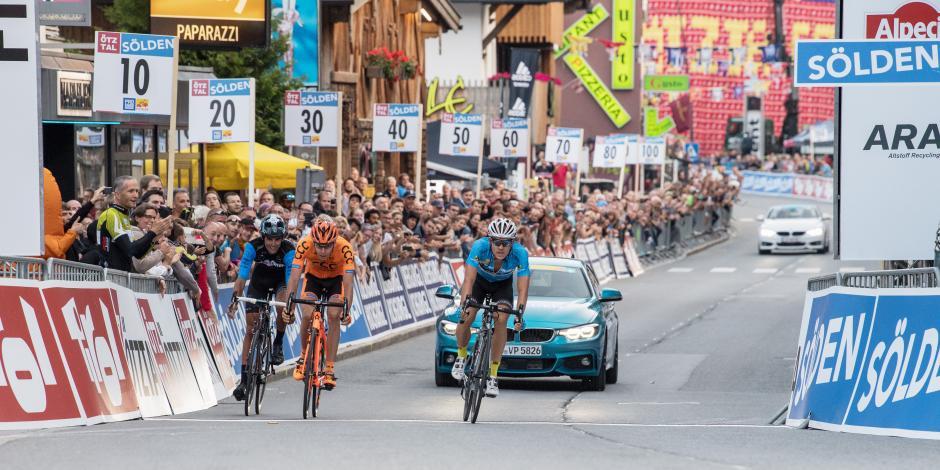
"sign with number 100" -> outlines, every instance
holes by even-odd
[[[302,90],[286,91],[285,98],[285,119],[284,123],[285,145],[290,146],[321,147],[337,147],[339,136],[339,114],[340,94],[336,92],[322,92]]]
[[[666,155],[666,143],[664,138],[660,137],[645,137],[640,145],[640,163],[650,165],[660,165],[665,163]]]
[[[527,157],[529,153],[529,147],[530,143],[528,122],[523,119],[494,119],[491,124],[490,135],[490,152],[492,156],[509,157]]]
[[[93,110],[127,114],[146,114],[167,115],[171,114],[171,98],[173,89],[176,85],[173,81],[173,63],[176,39],[172,36],[167,36],[97,31],[96,38],[93,89]]]
[[[421,109],[419,104],[381,104],[375,103],[373,110],[372,150],[386,152],[418,152],[418,140],[421,129]]]
[[[248,78],[231,79],[191,80],[189,90],[189,141],[195,143],[249,142],[254,140],[253,130],[254,110],[254,79]]]
[[[549,162],[571,164],[577,164],[582,150],[583,129],[577,128],[566,128],[550,127],[547,132],[546,145],[546,160]]]
[[[483,116],[479,114],[445,114],[441,115],[439,146],[439,153],[444,155],[477,157],[481,155],[483,130]]]

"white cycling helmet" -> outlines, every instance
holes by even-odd
[[[488,225],[488,235],[490,238],[503,239],[515,239],[517,235],[517,228],[514,222],[505,218],[496,218]]]

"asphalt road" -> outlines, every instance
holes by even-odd
[[[381,350],[337,363],[340,388],[323,396],[320,419],[301,421],[302,386],[289,378],[269,384],[262,417],[244,418],[241,405],[231,399],[209,410],[176,417],[58,430],[0,433],[0,468],[175,468],[267,468],[284,465],[308,467],[320,464],[352,468],[579,468],[587,465],[593,468],[777,468],[809,465],[842,468],[924,467],[940,458],[940,447],[931,441],[798,430],[769,424],[787,402],[806,281],[813,274],[876,266],[833,262],[830,255],[758,256],[756,250],[757,215],[781,200],[749,196],[736,210],[736,235],[729,241],[693,256],[649,271],[639,278],[612,282],[607,286],[622,289],[625,299],[619,306],[621,366],[620,381],[603,392],[580,392],[578,384],[566,379],[503,381],[501,397],[485,400],[478,424],[461,423],[461,401],[456,388],[435,388],[432,373],[434,335],[425,334]]]

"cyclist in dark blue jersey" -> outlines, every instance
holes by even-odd
[[[517,310],[523,313],[527,302],[530,274],[527,250],[519,243],[515,241],[517,233],[516,225],[510,219],[498,218],[489,223],[487,236],[476,241],[473,245],[465,264],[465,275],[460,294],[462,299],[472,298],[476,302],[482,302],[488,294],[494,303],[505,305],[512,309],[513,301],[513,274],[517,277],[518,299]],[[508,314],[495,311],[496,324],[491,352],[490,372],[486,388],[486,397],[498,397],[498,383],[496,378],[504,347],[507,340],[507,326]],[[451,374],[458,381],[464,378],[464,371],[467,355],[467,348],[471,334],[471,325],[475,320],[477,309],[462,307],[456,333],[458,348],[458,356],[453,366]],[[521,322],[517,321],[515,325],[516,332],[521,329]]]

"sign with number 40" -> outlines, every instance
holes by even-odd
[[[419,134],[421,130],[421,110],[418,104],[383,104],[375,103],[373,109],[372,150],[378,152],[418,152],[419,140]]]
[[[255,83],[253,78],[242,78],[238,79],[211,79],[190,80],[189,95],[189,141],[195,143],[211,143],[250,142],[254,140],[255,100]]]

